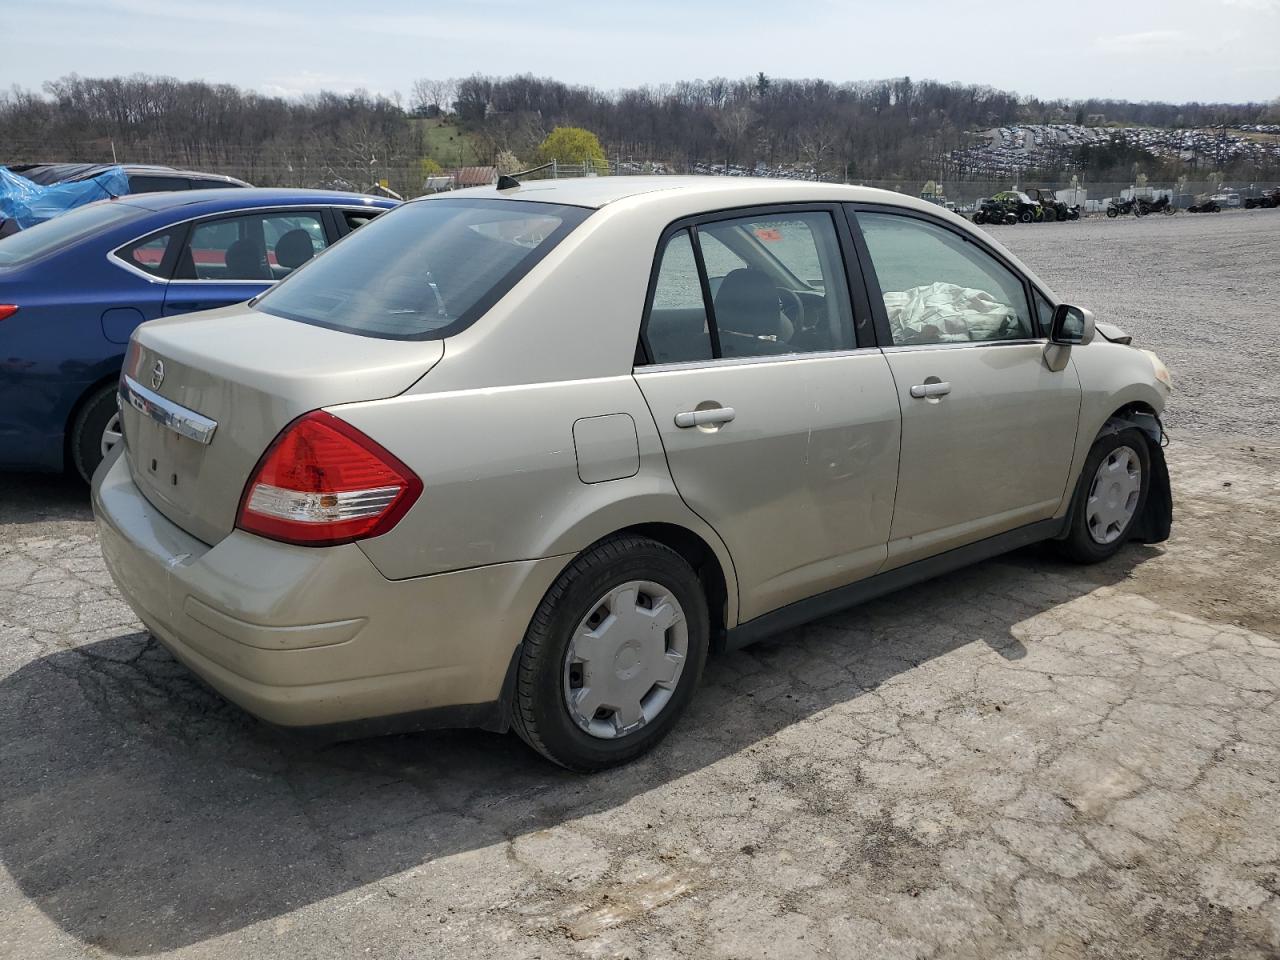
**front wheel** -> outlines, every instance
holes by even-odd
[[[1119,213],[1118,209],[1114,207],[1108,207],[1106,211],[1106,217],[1115,219],[1114,218],[1118,217]]]
[[[1071,507],[1068,534],[1059,546],[1067,557],[1080,563],[1098,563],[1117,553],[1129,538],[1145,505],[1150,479],[1150,456],[1145,435],[1134,427],[1102,435],[1095,443],[1083,467]]]
[[[1019,220],[1023,223],[1031,223],[1035,219],[1033,213],[1029,210],[1024,210],[1019,215]]]
[[[85,482],[89,482],[98,466],[122,439],[119,410],[116,399],[117,388],[114,383],[102,387],[90,396],[76,417],[72,431],[70,446],[72,465]]]
[[[623,764],[643,754],[665,737],[688,706],[700,679],[709,647],[709,617],[705,595],[697,575],[684,558],[662,544],[639,536],[621,535],[602,540],[582,553],[549,588],[526,633],[518,667],[512,715],[514,729],[529,745],[549,759],[573,771],[588,772]]]

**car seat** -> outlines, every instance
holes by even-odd
[[[314,257],[315,253],[314,241],[310,233],[304,229],[298,228],[286,232],[277,241],[274,250],[277,265],[290,272]]]
[[[792,353],[790,339],[794,331],[792,323],[781,311],[777,288],[765,272],[752,268],[739,268],[728,273],[721,282],[714,299],[716,323],[724,356],[754,356]]]

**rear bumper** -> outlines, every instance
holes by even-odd
[[[188,535],[152,507],[133,482],[125,456],[100,468],[93,487],[93,504],[104,557],[117,586],[143,623],[175,656],[231,701],[269,722],[288,727],[338,727],[385,720],[405,716],[460,718],[461,722],[489,725],[490,705],[500,705],[509,664],[538,603],[569,557],[499,564],[397,582],[384,578],[355,544],[315,549],[277,543],[236,530],[213,548]]]

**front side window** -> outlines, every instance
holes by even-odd
[[[707,359],[710,348],[716,358],[761,357],[850,349],[854,346],[852,316],[844,266],[834,221],[827,211],[799,211],[795,213],[744,217],[704,223],[672,235],[662,257],[646,328],[650,357],[657,363]],[[701,254],[710,304],[704,304],[693,244]]]
[[[193,225],[177,266],[176,278],[183,279],[253,282],[270,282],[281,279],[310,259],[328,244],[319,212],[242,215],[200,222]]]
[[[862,212],[857,214],[884,302],[894,345],[934,344],[1028,339],[1034,336],[1026,293],[1021,279],[979,247],[947,229],[919,219],[900,215]]]
[[[286,318],[362,335],[395,339],[435,339],[455,334],[484,313],[592,211],[586,208],[517,200],[468,200],[447,198],[410,202],[349,235],[325,257],[323,270],[305,270],[257,300],[256,309]]]

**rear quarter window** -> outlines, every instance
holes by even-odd
[[[256,308],[266,313],[360,335],[394,339],[432,339],[445,337],[464,329],[485,312],[592,211],[585,208],[523,201],[446,199],[407,203],[354,232],[313,264],[309,264],[257,300]]]

